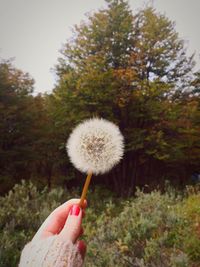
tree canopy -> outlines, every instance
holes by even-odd
[[[116,190],[123,194],[127,194],[127,188],[130,188],[130,194],[136,185],[142,185],[172,174],[176,176],[173,169],[176,164],[181,164],[177,175],[185,179],[193,167],[194,162],[190,161],[186,155],[186,146],[188,150],[193,149],[193,144],[188,147],[183,144],[192,137],[181,128],[185,128],[182,118],[189,110],[189,103],[193,103],[195,114],[198,106],[196,98],[192,100],[189,95],[185,98],[186,92],[190,89],[194,66],[193,55],[187,58],[184,41],[180,39],[173,23],[165,16],[156,12],[152,7],[147,7],[133,15],[126,1],[106,1],[108,7],[90,15],[87,20],[74,28],[73,37],[65,44],[61,50],[62,55],[56,68],[59,79],[53,95],[61,109],[60,116],[62,123],[70,128],[76,123],[85,118],[96,116],[107,118],[117,123],[125,136],[126,146],[126,153],[122,164],[105,177],[105,184],[109,175],[109,184],[113,184]]]

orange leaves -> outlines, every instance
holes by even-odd
[[[115,77],[124,82],[128,85],[131,85],[132,83],[136,78],[137,77],[136,74],[135,70],[131,69],[133,68],[128,68],[122,69],[124,68],[120,68],[115,70],[114,69],[114,73]]]

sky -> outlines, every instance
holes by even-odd
[[[13,62],[14,66],[30,74],[35,79],[35,93],[51,92],[55,84],[55,75],[52,70],[55,65],[60,54],[59,51],[64,43],[72,36],[71,30],[75,24],[78,24],[86,18],[86,14],[97,10],[105,5],[104,0],[75,0],[71,1],[67,0],[0,0],[0,58],[7,59],[14,58]],[[152,3],[156,10],[165,14],[168,18],[176,23],[176,29],[182,39],[186,40],[186,44],[188,48],[188,55],[194,52],[196,53],[197,69],[200,69],[200,36],[199,32],[200,18],[199,14],[200,8],[200,0],[128,0],[134,14],[140,8],[145,6],[146,3]]]

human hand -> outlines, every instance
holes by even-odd
[[[68,240],[74,243],[78,242],[78,247],[82,256],[84,257],[86,250],[86,246],[84,242],[79,240],[77,242],[77,240],[83,233],[83,229],[81,225],[82,223],[82,218],[84,215],[87,204],[86,199],[84,202],[83,208],[82,210],[79,206],[80,199],[71,199],[55,209],[47,218],[33,238],[33,241],[40,239],[47,238],[54,235],[58,235],[58,239],[62,240],[63,241],[68,241]]]
[[[23,262],[23,264],[19,265],[20,267],[29,266],[37,266],[32,264],[24,264],[25,260],[28,263],[43,258],[42,264],[46,263],[48,257],[48,263],[53,264],[47,266],[56,266],[53,262],[57,263],[58,259],[56,255],[55,251],[58,250],[59,257],[63,253],[67,254],[66,251],[63,251],[66,244],[73,244],[78,250],[83,260],[85,255],[86,249],[86,245],[82,240],[78,240],[83,232],[82,223],[82,219],[84,215],[87,204],[86,199],[81,209],[79,205],[80,199],[71,199],[60,206],[53,211],[47,218],[37,232],[30,243],[26,245],[32,248],[26,249],[22,254],[20,263]],[[67,255],[69,256],[65,256],[65,261],[67,265],[63,264],[58,266],[73,266],[69,265],[69,259],[71,256]],[[36,250],[40,252],[40,256],[34,255]],[[73,259],[78,253],[73,251]],[[53,255],[45,258],[45,253]],[[31,260],[26,260],[26,259],[31,257]],[[32,243],[32,247],[28,245]],[[69,248],[67,248],[67,252],[69,252]],[[37,261],[37,265],[39,267],[39,263]]]

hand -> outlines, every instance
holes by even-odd
[[[71,199],[60,206],[53,211],[44,222],[38,231],[34,236],[32,241],[35,241],[47,238],[51,236],[58,235],[57,237],[62,241],[70,241],[75,244],[76,243],[81,254],[84,259],[86,250],[86,246],[83,241],[78,239],[83,233],[82,222],[82,218],[84,215],[87,204],[86,199],[81,210],[79,205],[80,199]]]

